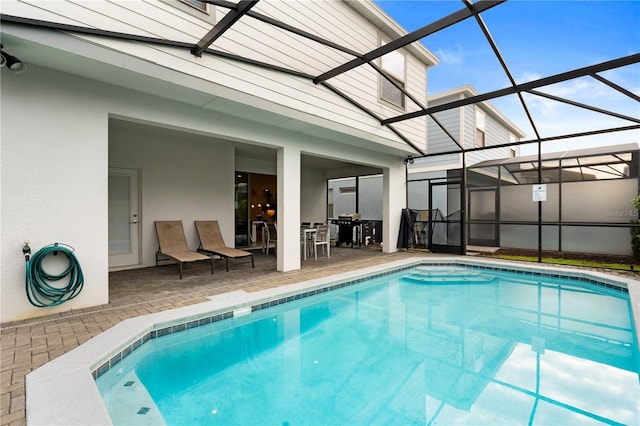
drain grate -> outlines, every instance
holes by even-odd
[[[137,414],[141,415],[145,415],[151,409],[148,407],[141,407],[137,413]]]

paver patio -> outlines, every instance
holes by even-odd
[[[25,410],[25,376],[35,369],[82,344],[96,335],[126,319],[206,301],[206,297],[227,292],[241,290],[251,292],[354,270],[409,257],[424,257],[437,255],[418,252],[403,252],[384,254],[379,249],[359,248],[332,248],[330,258],[303,261],[301,270],[288,272],[275,272],[275,257],[256,253],[256,268],[245,262],[230,262],[230,272],[225,272],[224,261],[217,262],[215,274],[211,276],[209,263],[193,264],[185,267],[183,280],[179,280],[177,264],[110,273],[109,279],[110,303],[106,305],[13,323],[1,324],[0,329],[0,372],[1,376],[0,407],[0,425],[26,425]],[[624,274],[636,278],[632,272]]]

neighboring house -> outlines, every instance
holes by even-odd
[[[408,204],[410,208],[423,211],[420,216],[425,220],[428,216],[425,211],[431,210],[435,216],[433,220],[441,220],[432,233],[429,239],[423,231],[419,244],[427,245],[431,250],[459,253],[464,253],[466,244],[471,240],[476,231],[473,226],[465,236],[465,224],[469,217],[465,214],[468,194],[460,189],[469,188],[482,183],[473,183],[474,176],[467,175],[464,183],[461,170],[481,161],[509,157],[517,157],[520,153],[517,145],[492,149],[471,151],[463,155],[460,151],[506,144],[520,141],[526,135],[501,112],[487,101],[438,112],[428,119],[428,145],[426,157],[416,158],[408,166],[408,176],[409,182],[407,186]],[[427,97],[428,107],[432,107],[462,100],[479,94],[473,87],[467,85]]]
[[[526,135],[501,112],[488,101],[441,112],[434,114],[439,123],[445,128],[446,132],[432,118],[428,118],[428,132],[427,155],[460,150],[455,140],[466,149],[505,144],[520,141]],[[370,176],[365,178],[342,179],[337,179],[330,182],[330,202],[333,206],[334,213],[333,217],[356,210],[356,205],[362,214],[363,220],[382,220],[382,194],[381,177]],[[448,171],[461,169],[463,165],[462,153],[429,157],[415,158],[408,168],[409,180],[424,178],[429,179],[447,179]],[[518,145],[487,150],[471,152],[466,155],[466,167],[481,161],[517,156],[519,152]],[[472,87],[468,85],[432,95],[427,98],[429,107],[445,104],[477,95],[479,93]],[[429,209],[429,192],[426,184],[410,184],[408,188],[408,202],[410,208],[424,210]],[[441,204],[439,208],[444,215],[459,208],[459,204],[446,197],[440,197],[435,202]]]
[[[525,133],[491,103],[486,101],[479,103],[435,113],[433,118],[428,118],[428,140],[427,155],[438,154],[460,150],[458,144],[466,150],[470,149],[511,143],[520,141],[525,137]],[[416,158],[414,163],[410,168],[410,173],[439,170],[456,169],[462,168],[463,163],[462,154],[453,154],[430,157]],[[467,85],[428,96],[428,106],[432,107],[472,97],[480,94],[472,86]],[[513,146],[487,150],[478,151],[467,153],[465,161],[467,166],[486,160],[509,157],[515,157],[519,155],[519,146]],[[446,133],[440,126],[445,127]]]
[[[276,205],[279,230],[277,268],[281,271],[300,269],[299,228],[301,220],[326,221],[327,178],[376,173],[383,175],[383,199],[384,241],[396,239],[400,218],[400,207],[405,205],[405,172],[402,159],[417,152],[408,143],[355,104],[360,104],[384,118],[419,109],[367,64],[332,78],[329,85],[315,84],[311,78],[351,60],[353,56],[244,16],[212,44],[219,54],[194,55],[188,46],[195,45],[226,15],[227,9],[195,1],[2,2],[2,50],[23,60],[29,69],[18,75],[2,67],[1,125],[2,143],[1,192],[0,323],[109,303],[108,271],[153,266],[158,246],[153,223],[157,220],[182,220],[190,249],[198,246],[193,220],[218,219],[226,242],[233,242],[238,224],[247,227],[248,202],[235,204],[237,193],[267,192]],[[294,25],[358,52],[368,52],[406,32],[371,1],[258,2],[251,10]],[[57,241],[72,246],[85,274],[85,287],[78,297],[58,307],[36,308],[28,303],[24,288],[24,262],[21,251],[24,241],[29,239],[33,251]],[[438,60],[417,42],[407,47],[376,60],[376,64],[391,74],[397,83],[412,93],[427,93],[426,70]],[[426,148],[426,118],[398,123],[395,128],[422,150]],[[251,188],[251,177],[277,176],[274,188]],[[252,60],[245,61],[223,56],[230,53]],[[395,251],[395,244],[385,244],[384,251]]]

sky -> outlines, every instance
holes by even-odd
[[[640,53],[640,0],[510,0],[481,14],[516,83],[522,83],[634,54]],[[469,84],[480,93],[510,87],[509,79],[493,53],[477,22],[471,18],[422,39],[423,43],[441,62],[428,70],[428,94],[433,94]],[[633,122],[613,117],[528,94],[523,96],[541,138],[552,136],[637,124]],[[630,116],[640,119],[640,103],[614,90],[589,76],[538,89],[543,92]],[[463,8],[464,4],[458,0],[375,0],[378,5],[409,32],[413,31]],[[558,141],[541,145],[544,152],[551,152],[625,143],[640,142],[640,130],[635,130]],[[489,101],[526,134],[525,139],[535,139],[535,133],[517,96],[513,95]],[[640,96],[640,63],[599,74]],[[535,145],[521,147],[521,155],[538,152]]]

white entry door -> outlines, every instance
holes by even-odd
[[[109,268],[118,268],[140,264],[139,241],[139,229],[140,225],[139,208],[139,183],[137,170],[110,168],[108,182],[108,222]]]

